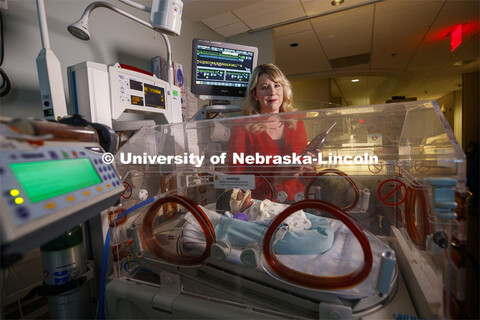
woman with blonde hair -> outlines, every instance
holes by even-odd
[[[291,105],[293,100],[293,94],[290,82],[279,68],[273,64],[264,64],[256,67],[253,72],[251,78],[244,108],[244,114],[247,115],[263,114],[268,113],[276,113],[273,109],[269,109],[267,103],[261,103],[265,100],[259,100],[257,96],[263,97],[265,92],[269,89],[267,81],[268,78],[275,84],[277,89],[281,89],[282,99],[279,99],[278,108],[278,112],[288,112],[295,111]]]
[[[281,70],[273,64],[263,64],[256,67],[251,76],[244,109],[244,115],[271,115],[247,125],[240,125],[232,128],[231,137],[229,143],[229,154],[242,153],[246,156],[258,153],[265,156],[300,154],[307,143],[306,131],[303,122],[288,120],[278,116],[279,113],[295,111],[292,106],[293,95],[290,83]],[[252,173],[258,176],[255,181],[256,187],[252,194],[257,199],[269,198],[273,201],[293,201],[296,195],[303,191],[304,187],[299,180],[286,172],[292,169],[279,166],[257,164],[259,165],[245,166],[231,165],[228,170],[233,173]]]

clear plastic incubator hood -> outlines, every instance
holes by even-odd
[[[454,262],[459,247],[465,244],[465,218],[461,201],[465,194],[465,157],[436,102],[426,101],[367,106],[331,108],[280,114],[218,119],[141,128],[116,154],[115,161],[125,187],[120,206],[109,212],[114,270],[107,287],[107,310],[110,317],[145,318],[333,318],[446,317],[458,304],[455,294],[463,280]]]

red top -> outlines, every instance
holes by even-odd
[[[296,121],[296,129],[290,129],[288,124],[285,125],[285,136],[279,141],[272,139],[265,130],[259,133],[254,133],[248,130],[243,126],[236,126],[232,128],[229,144],[229,169],[230,173],[252,173],[258,176],[255,180],[256,189],[252,191],[252,196],[257,199],[271,198],[271,189],[268,182],[276,187],[277,192],[285,192],[288,196],[287,200],[294,200],[295,195],[304,190],[304,185],[297,178],[289,179],[291,178],[284,179],[280,182],[274,182],[274,177],[281,175],[281,171],[289,171],[285,175],[291,176],[295,172],[291,166],[271,164],[267,165],[262,165],[257,162],[252,165],[233,164],[233,153],[256,156],[254,155],[258,153],[263,156],[287,155],[292,156],[295,152],[298,157],[308,143],[304,124],[300,121]],[[277,202],[277,199],[272,200]]]

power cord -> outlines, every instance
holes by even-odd
[[[16,285],[16,291],[18,295],[17,301],[19,314],[20,315],[20,319],[24,319],[22,308],[20,295],[18,294],[20,289],[19,286],[19,280],[16,273],[12,268],[8,267],[7,269],[6,267],[6,276],[4,276],[4,281],[5,283],[8,279],[10,274],[12,275],[15,281]],[[5,299],[5,305],[6,303],[6,297]]]

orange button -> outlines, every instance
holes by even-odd
[[[67,196],[66,201],[69,202],[73,202],[75,199],[75,197],[73,196]]]
[[[100,186],[95,189],[98,191],[102,191],[102,186],[101,188]]]
[[[45,204],[45,208],[50,210],[55,208],[56,206],[57,205],[53,202],[50,202]]]
[[[112,185],[108,184],[107,183],[106,188],[110,188],[111,186]]]
[[[90,195],[90,191],[87,190],[83,192],[84,197],[85,196],[89,196]]]

